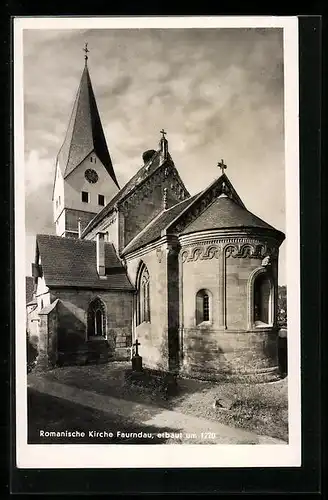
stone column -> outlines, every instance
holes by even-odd
[[[219,292],[219,327],[222,329],[226,329],[226,293],[225,289],[226,285],[226,280],[225,273],[226,275],[225,249],[223,243],[220,247],[218,263],[219,267],[219,288],[218,286]]]

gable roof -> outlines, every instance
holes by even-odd
[[[119,188],[106,142],[95,98],[87,65],[85,64],[80,83],[75,100],[68,127],[64,141],[58,154],[57,159],[63,175],[65,179],[90,153],[94,151],[117,186]]]
[[[60,237],[52,235],[42,235],[38,234],[36,240],[41,259],[43,276],[48,287],[68,287],[89,288],[132,291],[133,288],[127,276],[125,269],[118,258],[115,251],[114,246],[110,243],[105,243],[105,257],[106,279],[99,278],[96,265],[96,241]]]
[[[56,307],[59,302],[59,299],[56,299],[55,301],[48,305],[44,307],[40,310],[38,314],[41,315],[47,315],[51,313]]]
[[[150,243],[155,241],[160,238],[163,230],[186,208],[191,205],[194,200],[198,195],[198,194],[186,199],[173,206],[168,209],[164,210],[154,219],[150,222],[146,228],[135,237],[122,251],[122,255],[132,252]]]
[[[161,151],[157,150],[149,161],[144,164],[136,173],[109,202],[90,222],[82,232],[82,238],[84,237],[102,220],[116,208],[119,203],[123,202],[126,197],[130,194],[141,184],[156,171],[161,167],[162,168],[169,163],[174,164],[169,153],[168,158],[163,162],[161,162]],[[176,174],[183,185],[177,170],[175,169]],[[190,196],[187,190],[185,189],[187,196]]]
[[[221,196],[212,202],[207,209],[203,212],[182,231],[181,234],[187,234],[204,230],[213,229],[246,228],[258,228],[274,230],[276,229],[238,204],[232,199],[226,196]]]
[[[207,188],[195,195],[162,212],[141,232],[124,248],[122,255],[126,255],[143,247],[159,239],[165,234],[174,234],[179,235],[208,230],[217,229],[242,229],[247,228],[274,231],[278,237],[283,241],[285,235],[272,226],[247,210],[245,206],[232,185],[226,174],[222,174],[219,178],[212,182]]]

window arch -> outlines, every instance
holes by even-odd
[[[150,322],[150,279],[149,272],[145,264],[142,263],[139,270],[137,282],[137,325],[138,325],[144,322]]]
[[[197,291],[196,298],[196,325],[206,322],[207,323],[211,321],[212,311],[212,296],[210,291],[205,289]]]
[[[97,296],[89,305],[88,310],[87,324],[87,328],[88,338],[93,337],[106,337],[106,310],[104,302]]]
[[[251,327],[271,326],[274,321],[274,288],[272,279],[266,270],[261,270],[256,271],[251,278],[250,297],[250,315],[249,322]]]

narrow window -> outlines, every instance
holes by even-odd
[[[253,312],[254,322],[256,326],[267,325],[272,324],[272,301],[273,289],[271,281],[269,277],[265,273],[258,275],[255,279],[254,285],[253,300]]]
[[[91,156],[90,158],[90,162],[93,162],[93,158]]]
[[[99,309],[97,309],[95,313],[95,335],[98,336],[102,336],[103,334],[103,322],[102,311]]]
[[[104,195],[99,194],[98,197],[98,203],[100,206],[104,206],[105,204],[105,199]]]
[[[106,337],[106,321],[105,306],[101,299],[97,297],[97,298],[92,301],[89,305],[88,312],[88,329],[87,331],[89,339],[91,337],[99,336]]]
[[[203,320],[205,321],[209,321],[209,297],[206,293],[203,297]]]
[[[60,207],[61,201],[61,197],[59,196],[58,203]]]
[[[211,313],[211,301],[210,299],[211,295],[209,291],[203,289],[198,291],[196,297],[196,325],[198,325],[204,322],[208,322],[210,321]]]
[[[150,282],[149,273],[147,268],[144,264],[140,270],[137,287],[138,291],[137,302],[138,302],[137,306],[137,325],[138,325],[144,322],[150,322]]]
[[[88,203],[89,201],[89,193],[84,191],[82,191],[81,196],[82,202]]]
[[[56,199],[56,210],[58,207],[58,199]]]

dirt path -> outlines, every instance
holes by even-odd
[[[97,393],[87,390],[80,389],[72,386],[43,378],[30,374],[28,378],[28,386],[38,392],[63,399],[82,406],[98,410],[112,416],[126,418],[138,425],[152,426],[158,429],[157,436],[162,433],[163,429],[171,428],[170,436],[163,436],[168,444],[184,443],[217,444],[286,444],[285,442],[271,437],[258,435],[242,429],[238,429],[213,421],[202,418],[184,414],[178,411],[165,409],[152,405],[137,402]]]

